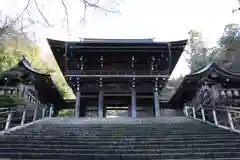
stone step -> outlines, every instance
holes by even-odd
[[[73,128],[81,126],[81,127],[86,128],[105,128],[112,127],[117,129],[118,128],[127,128],[131,129],[132,127],[137,128],[150,128],[150,127],[159,129],[164,128],[184,128],[184,126],[193,126],[197,124],[195,123],[169,123],[163,124],[159,123],[145,124],[95,124],[97,125],[91,124],[74,124],[76,125],[70,124],[41,124],[39,123],[34,126],[45,128],[44,127],[46,128],[50,126],[50,127],[59,128]],[[208,124],[204,123],[198,123],[197,126],[198,124],[198,128],[209,127]],[[29,126],[31,127],[29,128],[35,128],[33,127]],[[160,126],[162,128],[157,128]],[[199,124],[200,124],[202,125],[199,126]]]
[[[117,128],[113,126],[97,128],[93,127],[85,127],[80,125],[72,128],[64,127],[55,128],[57,127],[48,126],[46,127],[36,126],[33,128],[28,128],[25,130],[35,130],[36,128],[40,129],[49,130],[49,131],[53,129],[57,131],[58,130],[86,130],[97,131],[99,130],[104,131],[108,131],[108,128],[112,128],[112,129],[121,131],[123,128],[123,130],[132,131],[141,130],[139,131],[144,131],[143,129],[151,130],[162,131],[177,130],[181,130],[186,131],[186,128],[172,127],[157,126],[157,127],[152,126],[144,127],[137,127],[133,126],[128,128],[129,127],[125,127]],[[189,128],[189,131],[193,130],[207,130],[205,129],[214,130],[219,130],[219,128],[213,127],[196,127],[192,128]],[[194,127],[192,126],[185,126],[188,127]]]
[[[157,153],[159,154],[170,153],[174,152],[175,154],[180,153],[186,153],[190,152],[195,153],[203,153],[212,152],[210,153],[219,152],[230,152],[228,153],[235,152],[239,152],[239,148],[214,148],[210,147],[202,148],[177,148],[179,149],[173,148],[175,149],[155,148],[150,149],[148,148],[142,149],[122,148],[109,148],[103,149],[105,148],[89,149],[79,149],[73,148],[69,149],[63,148],[37,148],[37,146],[33,148],[1,148],[0,153],[10,153],[10,152],[14,153],[18,152],[25,153],[33,152],[34,153],[57,153],[62,154],[60,153],[88,154],[97,154],[95,153],[104,154],[138,154],[142,153],[151,154]]]
[[[240,136],[238,135],[234,135],[228,134],[230,135],[202,135],[204,136],[198,135],[194,136],[180,135],[169,135],[163,136],[159,135],[157,136],[151,135],[153,136],[148,135],[142,136],[134,136],[129,135],[115,136],[101,136],[97,135],[93,136],[84,136],[80,135],[76,136],[70,135],[72,136],[64,135],[4,135],[0,137],[0,141],[8,140],[13,139],[18,139],[20,138],[25,140],[26,139],[45,140],[60,140],[64,138],[65,140],[70,141],[93,141],[100,140],[105,141],[118,140],[156,140],[160,141],[169,140],[200,140],[204,139],[208,140],[225,139],[232,140],[239,139]]]
[[[85,133],[102,134],[113,134],[111,133],[120,134],[145,134],[152,133],[170,134],[168,133],[177,134],[203,134],[210,133],[208,134],[226,133],[230,133],[235,134],[234,132],[226,131],[217,130],[213,131],[214,130],[196,131],[183,131],[177,130],[165,131],[159,132],[161,131],[153,131],[145,129],[145,131],[119,131],[112,129],[108,131],[107,132],[99,130],[100,131],[90,131],[92,130],[84,131],[77,131],[69,130],[53,131],[55,130],[49,131],[40,131],[42,130],[34,131],[26,131],[28,130],[22,131],[17,131],[14,133],[19,134],[23,134],[27,133],[36,134],[51,134],[74,133]]]
[[[186,123],[167,123],[155,122],[144,124],[133,123],[131,124],[125,123],[127,124],[122,123],[122,121],[118,124],[86,124],[82,123],[70,124],[65,123],[61,124],[53,123],[39,123],[34,126],[47,127],[49,126],[57,128],[55,127],[63,128],[61,127],[68,128],[72,128],[81,126],[84,127],[92,127],[98,128],[109,127],[122,128],[122,127],[126,128],[137,127],[137,128],[144,127],[142,128],[149,127],[153,127],[153,126],[157,128],[158,126],[162,126],[168,128],[173,128],[175,127],[180,128],[185,126],[183,125],[189,126],[193,126],[197,124],[201,124],[200,128],[203,127],[209,127],[208,124],[190,120],[190,122]],[[33,128],[35,127],[31,127],[29,128]]]
[[[63,128],[67,129],[82,128],[102,129],[106,129],[110,127],[110,128],[119,129],[124,128],[129,129],[133,129],[138,128],[136,129],[143,128],[152,128],[161,130],[162,129],[175,129],[173,128],[180,129],[184,129],[185,126],[189,127],[194,126],[195,126],[200,129],[203,128],[211,128],[213,127],[206,124],[200,124],[202,123],[196,125],[195,123],[187,124],[164,124],[166,125],[160,124],[156,124],[156,123],[154,124],[148,124],[144,125],[140,124],[126,125],[121,124],[117,125],[116,124],[112,125],[99,125],[83,124],[73,125],[69,126],[65,124],[61,125],[57,125],[53,124],[45,125],[37,124],[33,126],[40,128],[47,128],[49,127],[57,129]],[[29,129],[33,129],[34,127],[30,126]],[[214,127],[212,128],[216,128],[218,127]]]
[[[82,123],[76,124],[54,124],[48,123],[50,124],[42,123],[43,124],[39,123],[35,125],[35,126],[43,128],[46,128],[50,126],[50,127],[55,128],[75,128],[80,126],[84,128],[107,128],[112,127],[117,129],[120,128],[127,128],[131,129],[132,127],[137,128],[154,128],[158,129],[167,128],[184,128],[184,126],[192,126],[199,125],[196,127],[201,128],[205,128],[203,127],[211,128],[208,124],[199,122],[196,122],[192,123],[192,121],[189,123],[164,123],[164,124],[156,122],[145,124],[136,124],[138,123],[130,124],[121,124],[123,123],[115,124],[80,124]],[[29,128],[35,128],[31,126],[30,126]],[[162,128],[157,128],[160,127]]]
[[[107,160],[143,160],[176,159],[222,159],[226,160],[231,157],[240,159],[240,134],[235,133],[185,118],[173,118],[147,119],[129,119],[120,121],[118,120],[96,119],[92,120],[64,119],[55,119],[49,120],[45,120],[40,123],[29,126],[16,131],[10,132],[0,137],[0,158],[30,159],[66,159]]]
[[[199,123],[197,126],[196,124],[190,125],[178,125],[176,126],[169,124],[171,126],[155,125],[157,126],[153,125],[139,126],[138,125],[126,126],[117,126],[113,125],[101,126],[97,127],[99,126],[85,125],[80,125],[82,124],[70,127],[63,126],[65,125],[59,126],[52,125],[46,126],[38,125],[34,125],[35,127],[31,127],[31,126],[27,129],[34,129],[36,126],[37,128],[46,129],[50,129],[48,128],[57,129],[55,130],[60,129],[94,129],[92,130],[96,129],[107,130],[105,129],[112,128],[117,130],[124,129],[130,130],[139,129],[143,129],[147,128],[148,129],[163,130],[176,129],[180,129],[184,130],[184,127],[191,127],[196,126],[193,128],[189,128],[190,130],[201,129],[206,129],[204,128],[213,129],[218,129],[217,127],[202,125],[199,126]]]
[[[190,152],[182,153],[168,153],[160,154],[156,153],[152,154],[145,154],[141,153],[137,154],[115,154],[117,153],[111,154],[102,154],[97,153],[89,154],[83,154],[75,153],[77,154],[69,153],[61,153],[61,154],[53,152],[51,153],[24,153],[24,154],[17,152],[18,153],[5,152],[1,152],[0,158],[4,158],[25,159],[66,159],[71,160],[75,159],[92,160],[160,160],[164,159],[165,160],[182,159],[186,160],[187,159],[191,160],[195,159],[200,160],[214,159],[218,160],[221,159],[226,160],[230,160],[231,158],[229,157],[234,157],[234,159],[240,159],[240,152],[209,152],[203,153],[205,152],[194,153]]]
[[[206,136],[206,135],[211,136],[222,136],[220,135],[227,136],[236,136],[240,137],[240,135],[229,132],[221,133],[223,132],[209,133],[206,132],[202,133],[190,133],[192,132],[186,133],[176,132],[172,133],[170,132],[166,133],[162,133],[158,132],[152,133],[148,132],[144,133],[138,132],[140,133],[130,133],[132,132],[126,133],[118,133],[114,132],[110,133],[103,133],[85,132],[69,132],[55,133],[51,133],[45,132],[47,133],[42,132],[34,133],[30,132],[22,133],[15,132],[14,135],[24,136],[27,135],[32,136],[37,135],[56,136],[80,136],[84,137],[95,136],[103,137],[114,136],[120,136],[118,137],[125,136],[138,136],[136,137],[148,136],[165,137],[170,135],[177,136],[186,136],[188,135],[193,136],[197,136],[201,135]],[[4,135],[12,135],[12,133],[8,133]]]
[[[147,137],[152,138],[150,137],[162,138],[181,137],[185,138],[190,137],[197,137],[195,138],[202,137],[211,137],[216,138],[221,137],[240,138],[240,134],[222,133],[210,134],[204,133],[206,134],[190,134],[192,133],[186,134],[164,134],[113,134],[109,134],[105,135],[88,133],[82,133],[76,134],[78,133],[72,134],[33,134],[21,134],[16,133],[12,134],[6,134],[2,136],[3,138],[6,137],[60,137],[60,138],[64,136],[64,137],[69,138],[80,138],[82,137],[83,139],[91,137],[96,137],[96,136],[100,138],[112,137],[116,137],[120,138],[125,137],[137,137],[135,138]]]
[[[134,134],[139,133],[143,134],[148,133],[163,133],[161,134],[177,133],[188,134],[186,133],[199,134],[208,132],[209,134],[213,134],[221,132],[224,133],[229,133],[229,131],[222,131],[218,129],[214,130],[207,129],[203,130],[192,130],[194,131],[188,130],[189,131],[183,130],[179,130],[173,129],[169,131],[165,130],[161,131],[155,130],[150,130],[146,129],[142,130],[136,130],[132,131],[128,130],[121,129],[123,130],[116,130],[112,129],[107,131],[97,130],[96,131],[92,130],[70,130],[66,129],[58,130],[51,129],[53,130],[41,130],[36,128],[36,130],[24,130],[14,132],[16,133],[46,133],[50,134],[61,133],[74,133],[78,132],[82,133],[84,132],[99,133],[103,134],[118,133],[124,134],[125,133],[132,133]]]
[[[64,153],[58,154],[60,153],[43,153],[45,154],[39,153],[23,153],[25,154],[19,153],[2,153],[2,155],[0,155],[0,157],[4,158],[8,157],[6,158],[30,159],[55,159],[59,160],[60,159],[65,160],[63,159],[70,160],[74,160],[78,159],[85,160],[148,160],[155,159],[161,157],[157,154],[123,154],[125,155],[117,154],[78,154]]]
[[[107,141],[103,140],[95,141],[81,141],[73,140],[71,141],[63,139],[53,140],[45,140],[37,139],[39,140],[33,139],[11,139],[7,140],[4,140],[0,141],[0,144],[5,144],[3,143],[12,144],[30,144],[34,143],[35,144],[44,144],[53,145],[51,144],[60,145],[62,144],[71,145],[115,145],[130,144],[135,145],[139,144],[139,145],[143,144],[148,145],[177,145],[181,144],[182,145],[201,144],[205,144],[224,143],[226,144],[234,142],[236,143],[240,143],[240,139],[237,139],[232,141],[228,139],[222,139],[210,140],[206,139],[198,140],[176,140],[172,141],[166,140],[154,140],[154,139],[145,141],[147,140],[130,141],[126,139],[125,141],[117,140],[119,141],[111,139]]]
[[[73,149],[99,149],[99,148],[103,149],[120,148],[148,149],[160,148],[164,149],[168,149],[191,148],[199,148],[197,149],[205,148],[209,148],[207,147],[214,148],[219,148],[228,147],[235,148],[240,147],[240,143],[219,143],[199,144],[148,144],[150,145],[142,144],[113,144],[70,144],[72,145],[61,143],[63,144],[37,144],[33,142],[31,143],[21,143],[23,144],[15,143],[7,143],[7,142],[3,144],[0,144],[0,150],[2,149],[11,147],[12,148],[35,148],[33,147],[42,148],[50,148],[54,149],[55,148],[60,149],[58,148]]]
[[[147,157],[143,156],[139,156],[135,157],[135,156],[117,155],[113,156],[114,155],[110,155],[110,158],[114,160],[116,159],[119,160],[123,159],[124,160],[132,160],[130,159],[137,160],[148,160],[146,159],[153,160],[160,160],[160,159],[156,157],[158,156],[149,156]],[[192,159],[183,159],[186,160],[239,160],[239,158],[203,158],[205,159],[199,158],[196,158]],[[108,159],[109,155],[103,155],[97,156],[97,154],[94,158],[93,156],[91,160],[104,160]],[[24,158],[24,160],[35,160],[37,159],[28,158]],[[46,157],[44,160],[60,160],[58,159],[52,159],[48,158],[46,159]],[[9,158],[5,158],[1,159],[0,157],[0,160],[10,160]],[[68,157],[68,160],[75,160],[75,158],[73,159],[69,159]],[[166,160],[174,160],[172,159],[163,159]]]

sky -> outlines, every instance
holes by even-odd
[[[188,38],[188,33],[192,28],[202,32],[203,36],[209,47],[215,45],[217,40],[223,32],[223,28],[228,23],[233,22],[240,23],[240,13],[232,14],[232,9],[238,7],[238,0],[124,0],[118,7],[113,1],[115,0],[100,0],[104,6],[110,8],[112,7],[119,10],[121,14],[116,14],[106,13],[92,9],[88,9],[86,13],[86,21],[84,24],[79,22],[82,16],[83,18],[83,6],[79,4],[79,0],[68,0],[67,8],[69,6],[69,20],[71,32],[70,37],[66,30],[66,26],[63,22],[64,14],[64,9],[59,0],[41,0],[41,5],[39,6],[44,12],[49,21],[56,26],[52,28],[45,28],[39,25],[30,28],[35,31],[38,38],[42,40],[39,42],[42,46],[43,50],[48,48],[44,38],[50,38],[64,40],[79,40],[80,37],[93,38],[155,38],[155,41],[172,41],[186,39]],[[26,4],[26,0],[0,0],[0,8],[6,13],[13,16],[17,11],[21,11]],[[172,75],[175,77],[182,75],[188,74],[189,70],[185,61],[184,55],[182,55]],[[33,17],[35,17],[41,21],[41,17],[37,11],[36,8],[32,7],[31,12]]]

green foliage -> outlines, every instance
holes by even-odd
[[[209,63],[210,60],[209,55],[210,55],[203,39],[202,36],[201,32],[199,32],[195,30],[191,30],[189,33],[189,40],[186,48],[186,52],[187,56],[186,60],[191,71],[191,72],[195,72],[200,69],[204,67],[205,65]]]
[[[64,99],[74,99],[75,97],[75,96],[72,91],[72,90],[68,85],[66,82],[65,78],[64,78],[60,69],[58,66],[58,65],[53,55],[51,54],[47,55],[46,55],[44,59],[47,59],[46,63],[47,63],[49,67],[51,65],[55,72],[54,71],[51,75],[57,86],[59,90],[62,94]]]
[[[188,56],[188,58],[186,59],[190,69],[192,73],[202,68],[212,61],[215,62],[221,67],[233,72],[240,72],[240,65],[239,61],[240,57],[240,26],[237,24],[227,24],[224,29],[224,31],[222,37],[220,38],[218,42],[218,46],[217,46],[213,48],[206,48],[200,32],[193,30],[189,32],[189,37],[190,35],[189,41],[186,52]]]
[[[18,105],[26,105],[26,104],[23,99],[18,99],[20,98],[5,96],[1,95],[0,98],[0,107],[12,107]]]
[[[177,89],[180,85],[182,82],[184,78],[185,77],[181,75],[180,77],[174,78],[168,80],[168,85],[171,86],[172,86]]]
[[[179,87],[182,82],[184,78],[183,76],[179,76],[181,77],[169,79],[167,83],[163,89],[161,90],[160,95],[160,99],[166,99],[170,100],[171,99],[173,95]]]
[[[240,73],[240,62],[239,64],[240,56],[240,26],[237,24],[232,23],[226,25],[222,36],[218,41],[218,45],[212,48],[207,48],[203,39],[201,33],[195,30],[191,30],[189,33],[189,39],[188,44],[186,47],[186,52],[187,56],[186,61],[188,64],[191,71],[191,72],[195,72],[204,67],[208,64],[208,63],[213,62],[217,63],[220,67],[224,68],[230,71]],[[167,86],[169,86],[173,87],[177,89],[181,82],[183,78],[184,77],[178,77],[180,78],[170,80],[168,81]],[[170,97],[172,93],[173,95],[173,90],[170,88],[165,87],[161,92],[161,96]]]
[[[60,110],[58,114],[58,117],[73,117],[74,115],[74,110],[72,109],[62,109],[64,110]]]
[[[240,72],[240,65],[239,61],[240,57],[239,51],[240,53],[240,26],[237,24],[229,24],[225,26],[223,36],[220,38],[219,43],[218,51],[216,57],[215,56],[215,61],[222,67],[233,72]]]
[[[53,64],[49,63],[46,61],[42,60],[40,50],[40,48],[33,42],[20,34],[15,34],[9,38],[5,38],[2,33],[0,36],[0,72],[5,71],[11,68],[17,64],[22,57],[23,56],[25,56],[30,62],[33,68],[37,69],[38,70],[43,73],[49,73],[53,77],[57,87],[62,95],[64,99],[74,98],[74,96],[70,88],[67,84],[56,62]]]
[[[49,73],[51,71],[47,65],[41,59],[40,55],[40,51],[37,45],[30,41],[31,40],[26,40],[22,38],[17,38],[16,36],[16,38],[9,40],[8,39],[1,42],[0,45],[0,71],[4,71],[9,69],[17,64],[22,57],[23,56],[24,56],[29,60],[33,67],[45,73]]]
[[[72,93],[71,94],[70,88],[66,82],[64,83],[63,79],[62,81],[61,81],[58,83],[57,83],[59,90],[64,96],[63,98],[66,99],[74,99],[75,98]]]

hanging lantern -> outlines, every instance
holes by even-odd
[[[239,96],[239,92],[236,90],[233,92],[234,96]]]
[[[232,95],[232,91],[230,90],[227,91],[227,96],[230,97],[234,96]]]
[[[226,95],[225,91],[223,89],[220,93],[221,96],[225,97]]]

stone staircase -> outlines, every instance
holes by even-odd
[[[149,160],[172,159],[222,159],[226,160],[231,159],[240,159],[240,134],[225,130],[184,117],[163,117],[159,118],[125,118],[105,119],[79,118],[81,119],[67,118],[51,118],[45,119],[37,123],[21,129],[7,133],[4,135],[0,136],[0,158],[25,159],[61,159],[65,160],[70,159],[95,160]]]

